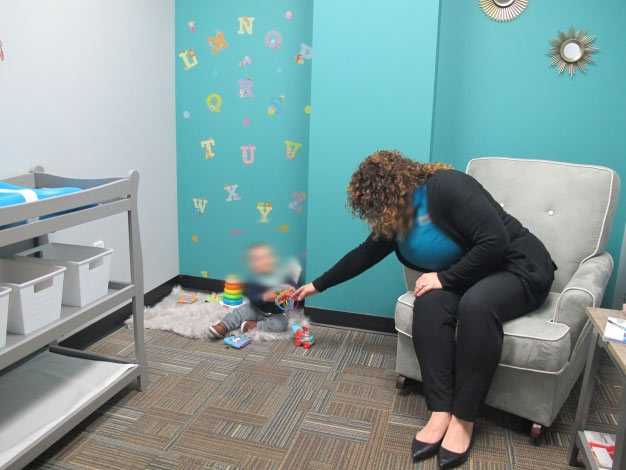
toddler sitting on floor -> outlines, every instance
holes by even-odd
[[[279,291],[289,287],[296,288],[302,271],[300,264],[295,259],[283,266],[277,268],[277,260],[271,247],[267,244],[260,243],[251,246],[248,250],[248,262],[251,275],[245,285],[244,292],[250,302],[231,310],[221,321],[209,328],[209,338],[218,339],[225,337],[228,332],[240,328],[244,334],[256,328],[260,331],[273,332],[282,332],[288,329],[288,319],[285,312],[274,302]]]

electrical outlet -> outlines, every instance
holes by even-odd
[[[100,240],[93,242],[93,246],[96,247],[101,248],[105,248],[104,241]]]

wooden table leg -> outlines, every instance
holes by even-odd
[[[591,400],[593,393],[594,379],[594,375],[597,368],[599,355],[597,353],[598,333],[593,329],[587,357],[587,360],[578,405],[574,428],[571,437],[571,442],[569,452],[569,464],[573,466],[579,466],[578,459],[577,435],[578,431],[583,430],[588,416]]]

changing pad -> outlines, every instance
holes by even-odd
[[[133,364],[123,364],[82,359],[49,352],[44,352],[0,377],[0,469],[19,453],[30,446],[61,422],[95,397],[101,390],[114,382],[130,369],[138,367]]]
[[[31,188],[12,184],[4,182],[0,182],[0,207],[40,200],[72,193],[78,192],[82,189],[73,187],[51,188]]]

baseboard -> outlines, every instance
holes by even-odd
[[[394,318],[377,316],[341,311],[324,309],[305,306],[305,313],[313,322],[336,326],[351,327],[379,332],[388,332],[390,333],[395,331],[395,323]],[[212,292],[219,292],[223,290],[224,284],[224,280],[197,277],[185,275],[179,275],[177,283],[184,288]]]
[[[324,309],[313,307],[305,307],[305,314],[309,317],[312,322],[330,325],[334,326],[349,327],[380,332],[392,333],[395,332],[395,319],[390,317],[385,317],[334,310]]]
[[[131,315],[131,306],[129,303],[101,320],[91,325],[63,341],[60,345],[76,349],[84,349],[119,328]],[[158,303],[171,292],[173,286],[178,283],[178,275],[162,284],[147,292],[144,297],[144,302],[146,306],[152,306]]]
[[[177,278],[177,284],[184,288],[203,291],[212,292],[222,292],[224,288],[224,280],[191,276],[187,275],[179,275]]]

